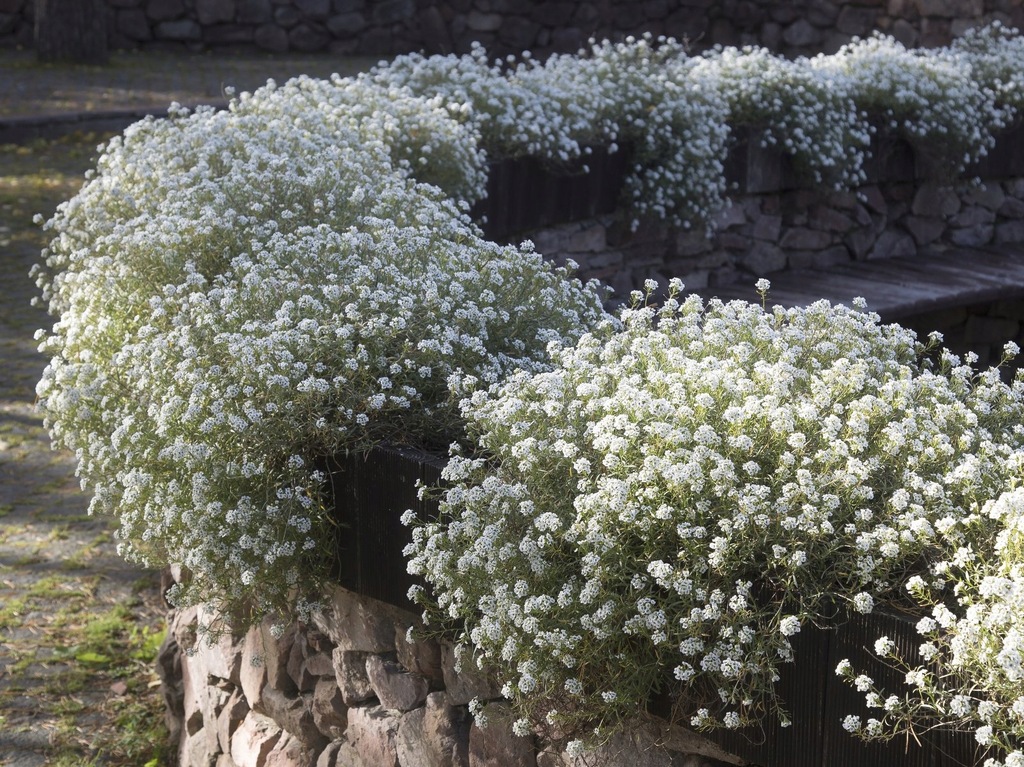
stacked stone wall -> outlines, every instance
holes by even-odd
[[[752,144],[739,146],[726,164],[731,204],[719,214],[712,229],[683,229],[645,220],[634,232],[624,211],[508,236],[509,241],[532,240],[539,251],[561,262],[575,260],[584,279],[597,278],[611,285],[620,301],[653,278],[664,288],[672,277],[680,277],[690,290],[713,293],[714,287],[788,270],[817,269],[860,261],[920,255],[951,249],[1024,244],[1024,157],[1019,150],[1024,131],[1018,128],[1002,136],[979,171],[982,180],[946,181],[902,143],[876,148],[876,159],[869,168],[869,183],[850,192],[825,192],[800,184],[781,155]]]
[[[413,51],[432,53],[465,53],[476,40],[497,57],[529,49],[540,55],[556,52],[576,52],[590,37],[615,39],[647,32],[689,40],[696,51],[715,45],[760,45],[787,55],[832,52],[852,38],[883,30],[909,46],[941,46],[973,25],[997,19],[1013,27],[1024,27],[1024,0],[598,0],[592,3],[585,0],[108,0],[109,39],[113,47],[129,49],[171,44],[199,50],[238,45],[273,52],[327,52],[339,55],[391,55]],[[32,0],[0,0],[0,45],[32,45]]]
[[[408,628],[418,624],[415,614],[337,588],[314,626],[294,624],[276,632],[268,621],[240,636],[224,635],[212,643],[197,635],[198,625],[212,617],[197,607],[173,613],[159,662],[180,767],[583,767],[539,734],[522,738],[511,733],[511,713],[492,682],[467,659],[458,672],[452,646],[429,640],[409,639]],[[586,757],[588,767],[629,764],[638,767],[722,767],[743,762],[691,732],[652,721],[650,726],[613,740]],[[468,704],[473,698],[489,703],[487,727],[479,728],[469,713]]]

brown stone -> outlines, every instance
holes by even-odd
[[[409,642],[409,628],[400,625],[396,625],[395,643],[398,661],[406,670],[419,674],[428,679],[439,684],[443,684],[443,676],[440,645],[436,640],[429,638],[418,638],[414,635]],[[596,259],[587,261],[588,268],[599,268],[603,259]],[[621,254],[617,255],[616,263],[621,263]]]
[[[366,658],[366,672],[371,685],[378,699],[383,707],[391,710],[408,711],[419,706],[424,702],[429,691],[429,683],[422,675],[407,672],[401,665],[374,653]]]
[[[326,634],[335,645],[341,649],[380,653],[395,651],[394,641],[396,625],[405,626],[418,623],[418,618],[415,614],[357,594],[336,586],[326,599],[328,606],[324,614],[316,618],[317,627]]]
[[[887,230],[880,235],[868,255],[867,259],[882,259],[914,255],[917,251],[917,247],[912,237],[908,234]]]
[[[199,22],[204,26],[224,22],[230,22],[234,20],[235,12],[235,7],[234,0],[196,0],[195,7]]]
[[[216,724],[216,730],[220,749],[225,753],[230,753],[232,739],[239,726],[248,714],[250,709],[240,689],[236,689],[229,697],[226,703],[218,713]]]
[[[311,709],[315,725],[320,732],[333,740],[342,737],[347,726],[347,708],[343,700],[341,692],[333,678],[323,678],[317,684],[313,693]]]
[[[1009,221],[997,225],[994,238],[996,244],[1024,243],[1024,221]]]
[[[263,691],[259,712],[273,719],[282,729],[298,738],[303,742],[319,750],[327,744],[328,740],[316,726],[311,708],[312,696],[306,697],[287,695],[271,686]]]
[[[333,661],[336,683],[341,692],[344,703],[349,706],[354,706],[369,700],[375,696],[366,671],[366,661],[368,653],[346,650],[339,647],[334,650]]]
[[[254,712],[250,712],[241,724],[232,739],[231,746],[231,759],[240,767],[264,767],[268,755],[282,737],[282,730],[269,718]]]
[[[365,764],[377,767],[399,767],[396,746],[396,740],[401,718],[380,706],[367,706],[349,709],[346,737]]]
[[[784,249],[807,250],[815,250],[827,247],[833,242],[833,237],[830,233],[802,227],[795,227],[785,230],[779,242],[780,247]]]
[[[920,216],[907,216],[902,223],[913,237],[917,245],[921,246],[929,244],[937,240],[946,229],[945,223],[941,218]]]
[[[514,734],[511,728],[513,717],[511,710],[506,702],[490,703],[485,710],[487,717],[487,726],[482,728],[474,722],[471,726],[469,734],[468,761],[469,767],[532,767],[536,764],[535,749],[532,735],[521,737]]]
[[[750,249],[742,258],[740,265],[754,274],[760,276],[786,268],[787,262],[787,255],[780,247],[767,242],[759,241],[754,243]]]
[[[500,686],[487,674],[478,668],[469,651],[464,652],[457,672],[455,668],[456,662],[454,646],[448,643],[441,643],[443,675],[447,700],[450,705],[465,705],[475,698],[482,701],[500,698]],[[623,295],[628,294],[628,288]]]

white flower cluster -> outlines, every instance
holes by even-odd
[[[324,82],[302,79],[242,96],[225,113],[206,110],[138,123],[108,145],[91,180],[47,225],[55,236],[37,277],[57,321],[52,332],[38,334],[51,359],[37,390],[55,442],[76,452],[82,481],[95,489],[91,510],[118,516],[122,553],[145,564],[181,563],[192,576],[179,600],[213,599],[235,612],[251,607],[250,617],[316,597],[333,545],[320,458],[387,440],[444,445],[463,433],[448,383],[453,374],[494,383],[514,369],[545,370],[549,341],[576,337],[603,315],[600,290],[550,266],[531,246],[508,247],[486,242],[447,196],[478,185],[482,178],[449,169],[479,165],[474,135],[437,104],[399,90],[381,91],[367,80]],[[422,168],[431,179],[446,174],[447,193],[412,179]]]
[[[902,657],[890,641],[875,649],[904,672],[909,691],[902,698],[892,695],[883,701],[883,693],[872,684],[857,688],[867,694],[868,705],[886,710],[872,736],[885,737],[938,725],[974,733],[976,741],[1000,754],[986,760],[985,767],[1022,767],[1024,763],[1024,536],[1024,489],[1018,486],[981,505],[979,512],[950,525],[942,535],[947,539],[948,559],[937,558],[930,563],[928,577],[915,576],[908,580],[905,588],[930,611],[915,627],[923,640],[918,648],[918,660]],[[1017,481],[1024,473],[1024,454],[1016,453],[1007,460]],[[847,663],[836,672],[854,681],[853,667]]]
[[[790,639],[806,621],[825,626],[846,608],[863,613],[899,586],[908,568],[927,558],[1010,472],[1006,458],[1021,447],[1024,398],[992,374],[973,380],[974,372],[947,354],[933,368],[908,330],[878,324],[877,315],[820,302],[802,310],[689,299],[680,304],[671,298],[661,309],[637,308],[623,313],[624,331],[602,328],[556,354],[556,369],[535,375],[523,373],[465,400],[469,429],[492,459],[452,457],[439,522],[414,526],[409,569],[430,581],[437,603],[424,600],[427,619],[466,628],[462,640],[503,677],[521,714],[541,722],[556,705],[562,725],[629,718],[673,675],[698,726],[742,725],[779,706],[774,689],[780,664],[794,659]]]

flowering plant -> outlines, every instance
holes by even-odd
[[[1024,468],[1024,453],[1017,451],[1005,459],[1012,487],[975,508],[972,513],[940,531],[944,552],[930,560],[926,571],[906,580],[905,589],[924,610],[915,628],[922,641],[915,652],[904,653],[886,636],[875,643],[875,655],[904,673],[905,688],[902,696],[884,688],[843,660],[836,672],[864,694],[871,715],[864,722],[858,714],[847,715],[846,728],[867,738],[888,739],[895,735],[935,727],[972,732],[980,746],[991,747],[997,755],[986,759],[985,767],[1021,767],[1024,763],[1024,696],[1021,689],[1024,672],[1024,492],[1019,485]],[[1018,399],[1024,389],[1018,378],[1014,388]]]
[[[446,380],[456,372],[494,383],[513,369],[544,369],[548,341],[576,337],[602,314],[600,289],[575,282],[528,247],[503,247],[486,241],[439,188],[414,181],[407,155],[416,140],[393,124],[412,103],[364,112],[351,105],[351,83],[325,99],[329,86],[304,80],[242,96],[223,114],[208,110],[138,123],[108,145],[91,180],[47,225],[55,236],[37,277],[58,323],[40,339],[51,360],[37,389],[55,442],[76,452],[83,483],[95,489],[90,510],[117,515],[122,554],[150,565],[177,561],[190,573],[177,601],[213,600],[236,617],[258,617],[272,608],[305,610],[325,575],[333,539],[318,458],[344,450],[358,450],[381,441],[444,441],[462,434]],[[446,112],[420,105],[418,152],[437,146],[452,157],[475,142]]]
[[[659,309],[640,305],[624,313],[621,333],[607,324],[555,352],[555,369],[534,375],[522,372],[463,401],[469,431],[487,453],[481,456],[452,456],[438,522],[414,523],[408,569],[425,577],[435,596],[413,589],[432,625],[460,629],[460,641],[499,676],[525,724],[554,724],[564,732],[614,724],[637,714],[657,692],[671,694],[677,715],[697,727],[741,727],[768,712],[788,721],[774,688],[781,664],[793,661],[791,637],[807,625],[832,626],[848,611],[869,612],[900,585],[1010,474],[1006,458],[1021,446],[1022,397],[993,375],[973,382],[969,366],[934,365],[909,330],[878,324],[877,315],[820,301],[805,309],[769,309],[742,302],[707,302],[692,296],[680,304],[673,296]]]

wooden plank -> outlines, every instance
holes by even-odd
[[[767,275],[772,284],[768,295],[770,303],[786,306],[806,306],[821,298],[837,303],[850,304],[855,297],[864,297],[869,310],[876,312],[886,321],[940,309],[1024,295],[1024,253],[1017,248],[1008,247],[1000,249],[957,250],[884,260],[838,264],[826,270],[797,270]],[[716,296],[725,301],[736,299],[756,302],[760,300],[753,285],[756,278],[750,277],[742,282],[706,288],[695,292],[707,297]]]

